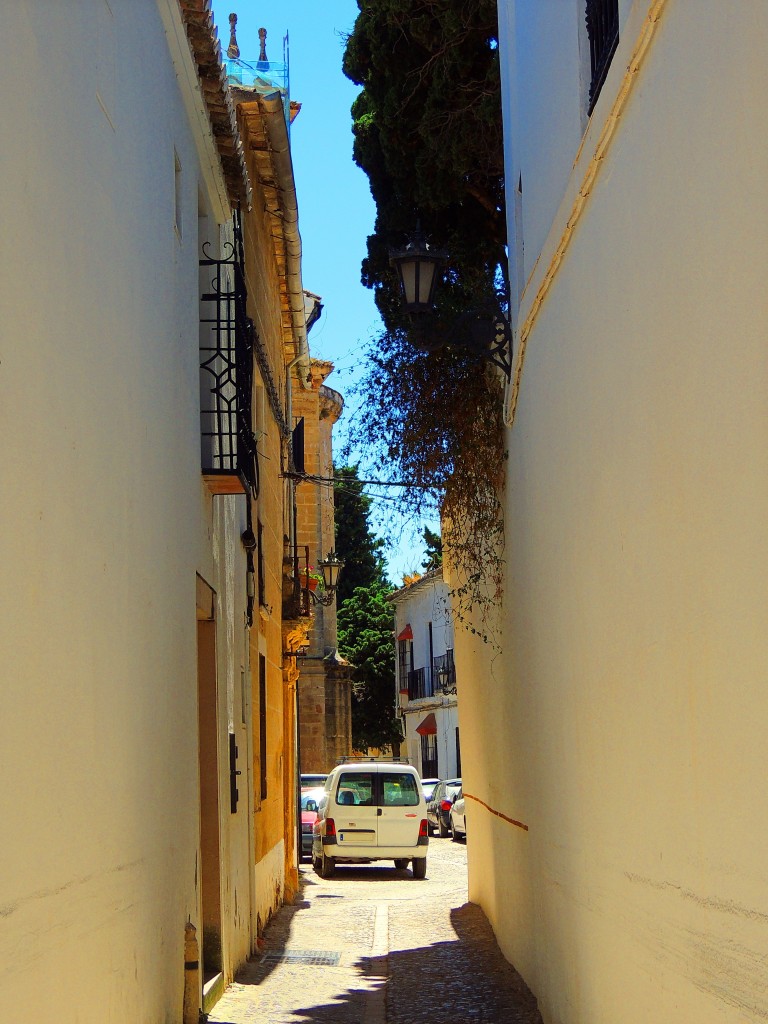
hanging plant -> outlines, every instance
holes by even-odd
[[[505,462],[501,385],[491,368],[474,354],[452,349],[428,353],[415,350],[404,332],[386,332],[372,341],[368,353],[368,371],[353,390],[357,408],[348,427],[351,445],[364,452],[371,471],[380,477],[405,481],[412,485],[399,491],[400,512],[418,522],[437,513],[442,521],[451,582],[454,616],[481,624],[480,636],[494,643],[492,611],[500,598],[503,572],[503,522],[501,502]]]

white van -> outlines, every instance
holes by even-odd
[[[378,860],[393,860],[397,868],[405,868],[411,862],[414,878],[423,879],[426,875],[426,860],[429,836],[425,801],[418,773],[414,767],[404,763],[363,761],[342,763],[330,772],[325,784],[325,794],[320,805],[318,819],[313,828],[312,860],[315,869],[324,879],[332,876],[336,863],[366,863]]]

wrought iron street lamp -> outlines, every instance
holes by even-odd
[[[419,224],[415,236],[404,248],[390,251],[390,262],[397,270],[403,295],[405,311],[412,315],[432,312],[435,289],[440,271],[447,258],[447,254],[430,247],[423,235]]]
[[[446,696],[452,695],[457,693],[457,689],[455,673],[449,665],[444,662],[437,668],[436,674],[437,676],[437,690],[442,694]]]
[[[431,350],[448,346],[469,349],[498,367],[509,381],[512,373],[512,337],[509,322],[497,303],[489,302],[459,316],[447,329],[439,332],[425,347]],[[417,335],[423,334],[427,316],[434,312],[434,295],[441,271],[449,255],[430,246],[417,225],[416,235],[404,248],[390,251],[390,262],[397,270],[401,288],[404,309],[411,317]]]
[[[335,551],[331,550],[326,557],[318,562],[323,578],[324,588],[321,595],[314,591],[310,591],[313,601],[327,607],[333,602],[338,584],[339,575],[344,565],[343,561],[336,555]]]

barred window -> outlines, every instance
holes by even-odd
[[[588,113],[591,114],[597,100],[619,40],[619,19],[618,0],[586,0],[586,23],[590,46],[591,78],[590,84]]]

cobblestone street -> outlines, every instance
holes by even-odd
[[[426,881],[414,881],[410,868],[398,871],[391,864],[339,867],[331,880],[320,879],[308,865],[302,865],[302,892],[294,904],[281,909],[267,929],[263,949],[230,986],[207,1020],[212,1024],[300,1024],[464,1024],[541,1024],[535,1002],[519,977],[499,953],[490,927],[479,907],[467,903],[466,846],[447,839],[431,838]]]

